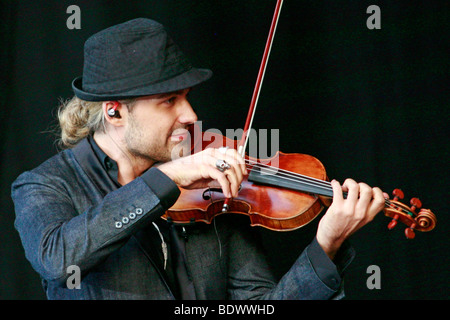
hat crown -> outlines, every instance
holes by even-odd
[[[163,25],[155,21],[144,18],[138,18],[121,24],[110,27],[95,34],[86,41],[84,48],[84,61],[83,76],[75,78],[72,83],[72,87],[77,97],[89,101],[101,101],[125,99],[135,97],[175,91],[194,86],[210,78],[212,74],[211,70],[194,68],[179,48],[168,35]]]
[[[166,80],[189,70],[192,66],[185,56],[168,35],[163,25],[150,19],[138,18],[103,30],[93,35],[86,41],[84,51],[83,86],[83,90],[94,93],[106,93],[111,94],[137,88]]]

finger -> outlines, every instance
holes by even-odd
[[[222,172],[216,167],[217,161],[227,157],[221,152],[217,149],[213,149],[214,151],[207,155],[208,159],[207,161],[212,168],[217,171],[221,173],[221,177],[223,176],[227,181],[226,186],[227,184],[227,189],[228,193],[222,188],[225,195],[229,198],[233,196],[237,196],[239,191],[240,183],[242,180],[242,173],[236,163],[229,163],[235,160],[231,159],[233,158],[227,160],[223,159],[229,164],[230,164],[230,168]],[[221,158],[217,158],[218,155]],[[240,171],[237,174],[236,171]],[[222,185],[220,181],[218,182]]]
[[[331,182],[331,184],[333,191],[333,203],[338,204],[342,203],[344,199],[343,200],[343,195],[342,188],[339,182],[333,179]]]
[[[247,173],[246,167],[245,165],[245,161],[239,154],[235,149],[216,149],[215,157],[224,160],[234,167],[238,176],[240,181],[242,181],[242,176]]]
[[[360,221],[359,225],[358,226],[355,231],[361,228],[368,223],[373,220],[376,215],[381,211],[384,206],[384,203],[385,199],[383,195],[383,194],[379,188],[373,188],[372,190],[372,194],[373,196],[371,201],[369,205],[364,219]]]
[[[203,151],[200,159],[201,163],[202,177],[204,179],[211,179],[216,181],[211,182],[208,184],[210,187],[214,186],[218,183],[222,190],[222,191],[227,198],[231,197],[230,181],[226,177],[225,173],[221,172],[216,166],[216,163],[218,159],[214,157],[215,153],[214,149],[208,148]]]
[[[359,183],[359,196],[358,205],[364,208],[367,208],[371,201],[373,197],[373,191],[371,187],[364,183]]]
[[[359,221],[364,225],[368,219],[368,215],[369,207],[371,203],[373,194],[372,189],[371,187],[364,183],[359,183],[359,197],[356,203],[355,208],[354,216],[357,221]]]
[[[236,175],[237,179],[237,183],[239,186],[242,181],[244,176],[244,171],[243,173],[242,168],[240,165],[233,157],[229,157],[227,156],[224,160],[228,163],[229,163],[231,167],[228,171],[227,169],[226,172],[231,171],[229,170],[233,169],[233,173]]]
[[[241,183],[243,179],[244,174],[242,171],[241,163],[240,165],[238,158],[238,153],[233,149],[227,149],[215,149],[214,156],[218,159],[223,160],[229,164],[230,168],[224,171],[225,174],[230,182],[231,191],[234,197],[237,197]]]
[[[237,163],[240,167],[243,174],[246,175],[248,174],[245,160],[235,149],[231,149],[231,157],[232,155],[235,159]]]
[[[354,204],[355,206],[359,196],[359,184],[357,183],[352,179],[345,179],[343,186],[342,184],[342,189],[347,192],[347,203],[351,203],[354,207]]]
[[[377,187],[376,187],[372,189],[373,195],[373,201],[372,199],[368,212],[369,210],[370,219],[373,219],[380,211],[384,209],[385,205],[385,198],[386,200],[384,193]]]
[[[225,171],[224,172],[224,173],[230,184],[230,187],[232,194],[233,197],[237,197],[240,185],[240,183],[242,180],[242,173],[241,175],[241,179],[239,179],[233,166]]]
[[[205,166],[205,171],[209,178],[210,178],[218,182],[221,188],[223,193],[227,198],[231,198],[232,196],[230,184],[230,182],[227,178],[225,174],[225,173],[220,172],[214,165],[214,167],[210,166]]]

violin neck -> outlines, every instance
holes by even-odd
[[[248,176],[248,181],[258,184],[284,188],[301,192],[310,193],[329,198],[333,198],[333,190],[330,182],[287,171],[281,170],[279,172],[272,169],[268,170],[263,167],[257,168],[253,167]],[[389,199],[385,199],[385,207],[392,207],[393,205]],[[343,197],[347,198],[347,192],[343,192]],[[403,210],[408,214],[412,215],[409,210]]]

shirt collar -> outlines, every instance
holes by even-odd
[[[90,135],[87,139],[93,150],[99,160],[103,170],[105,170],[112,180],[118,185],[120,185],[118,181],[118,167],[117,162],[109,157],[98,145],[92,136]]]

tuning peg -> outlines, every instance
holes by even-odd
[[[413,224],[409,227],[405,229],[405,234],[407,239],[414,239],[415,235],[414,228],[416,225],[415,223]]]
[[[399,201],[397,200],[402,199],[404,198],[404,194],[402,190],[400,189],[394,189],[392,193],[393,193],[394,197],[394,199],[392,200]]]
[[[422,206],[422,204],[419,198],[411,198],[410,202],[411,206],[411,211],[414,213],[416,213],[415,209],[420,209]]]
[[[391,230],[396,226],[398,221],[399,215],[397,214],[395,214],[393,218],[389,224],[388,225],[388,229]]]

